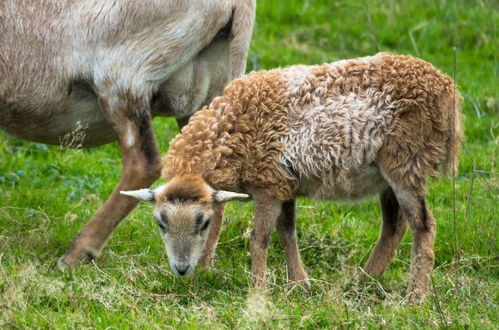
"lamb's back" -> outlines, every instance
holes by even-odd
[[[313,194],[325,196],[337,194],[339,198],[349,198],[356,194],[371,193],[369,187],[383,184],[376,162],[380,151],[388,139],[397,139],[402,143],[406,141],[421,140],[434,137],[436,131],[448,131],[449,112],[454,110],[443,107],[443,100],[448,99],[453,91],[453,84],[450,78],[442,74],[429,63],[409,56],[399,56],[381,53],[375,56],[336,62],[319,66],[299,66],[291,67],[284,73],[290,94],[289,131],[282,139],[285,149],[281,162],[285,166],[291,167],[294,174],[298,176],[302,185],[314,186]],[[407,126],[407,120],[428,128],[423,136],[397,136],[400,135],[411,135],[411,132],[400,128]],[[424,174],[432,174],[432,170],[426,169]],[[410,146],[401,145],[401,150],[410,148]],[[441,161],[436,158],[431,167]],[[370,183],[363,188],[358,187],[366,182]],[[318,185],[310,182],[321,182]],[[432,147],[419,147],[423,149]]]

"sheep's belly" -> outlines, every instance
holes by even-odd
[[[367,165],[361,168],[346,172],[333,170],[320,179],[305,179],[301,180],[299,188],[299,194],[313,199],[324,200],[355,200],[369,197],[379,193],[389,186],[382,176],[377,165]]]

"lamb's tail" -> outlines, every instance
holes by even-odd
[[[461,145],[463,139],[462,122],[461,108],[462,98],[458,91],[454,88],[453,88],[450,105],[451,104],[449,115],[449,120],[451,124],[450,131],[451,134],[448,140],[447,149],[447,155],[442,165],[442,170],[445,175],[454,176],[457,174],[458,160],[459,153]]]

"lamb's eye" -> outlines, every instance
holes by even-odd
[[[202,222],[204,219],[204,215],[202,213],[198,213],[196,216],[195,221],[196,225],[198,225],[199,226]]]
[[[203,225],[200,231],[201,232],[205,231],[208,227],[209,226],[209,222],[211,221],[207,220]]]
[[[161,232],[165,233],[167,230],[166,225],[168,222],[168,220],[167,215],[165,211],[161,211],[159,217],[155,217],[155,219],[161,231]]]
[[[157,223],[161,231],[164,233],[166,232],[166,228],[164,224],[160,221],[157,221]]]

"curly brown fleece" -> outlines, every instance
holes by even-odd
[[[339,197],[356,198],[346,182],[361,174],[367,164],[376,163],[390,179],[420,194],[424,192],[426,176],[435,174],[440,164],[446,173],[454,172],[461,139],[460,97],[451,79],[426,62],[412,57],[382,53],[375,56],[343,61],[317,66],[299,66],[252,73],[231,83],[225,90],[224,95],[216,99],[206,108],[198,112],[171,144],[169,152],[163,161],[163,177],[168,180],[181,174],[199,174],[216,189],[244,191],[246,185],[260,188],[283,200],[293,199],[297,194],[306,194],[321,198],[335,198],[319,190],[337,189]],[[300,191],[300,185],[315,186],[318,181],[322,187],[316,189]]]
[[[241,190],[242,185],[249,182],[255,186],[270,186],[281,196],[288,196],[293,189],[286,184],[286,174],[277,164],[284,147],[279,139],[286,134],[288,128],[285,120],[289,101],[285,85],[278,70],[267,72],[257,72],[250,74],[243,79],[237,79],[225,90],[224,95],[215,99],[208,108],[202,110],[192,117],[189,123],[172,142],[168,153],[163,162],[163,176],[168,180],[177,175],[199,173],[214,189]]]

